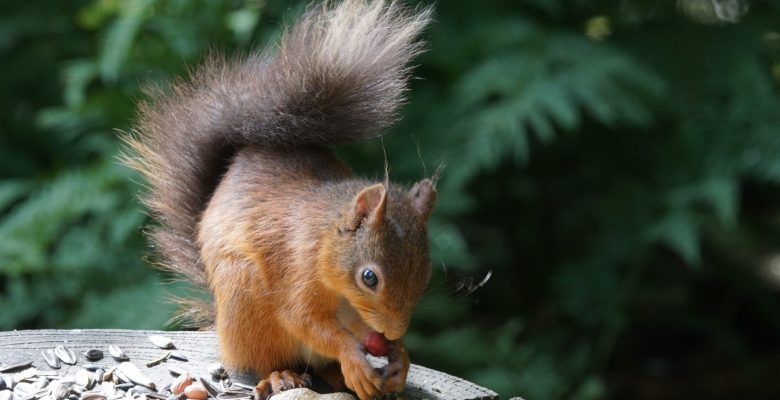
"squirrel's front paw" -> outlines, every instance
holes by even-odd
[[[311,377],[307,374],[298,374],[288,370],[280,372],[276,371],[272,372],[269,376],[259,382],[255,388],[255,400],[265,400],[274,395],[286,390],[305,387],[307,388],[311,386]]]
[[[392,343],[388,354],[388,363],[384,368],[383,372],[384,384],[383,388],[385,393],[400,392],[404,390],[407,376],[410,365],[408,354],[402,343],[400,341]]]
[[[357,351],[348,357],[340,360],[342,372],[347,387],[356,393],[361,400],[367,400],[380,397],[382,390],[382,377],[371,367],[363,354]]]

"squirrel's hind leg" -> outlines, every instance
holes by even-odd
[[[305,373],[300,374],[287,370],[282,371],[274,371],[256,385],[255,390],[255,400],[266,400],[272,396],[286,390],[298,388],[310,388],[312,384],[311,376]]]

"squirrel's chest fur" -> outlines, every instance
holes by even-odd
[[[315,262],[323,232],[331,227],[335,218],[339,217],[341,197],[348,199],[352,196],[341,190],[352,177],[350,170],[327,149],[312,147],[281,149],[256,146],[243,149],[238,153],[220,182],[201,218],[198,234],[201,255],[217,306],[217,327],[222,344],[223,357],[229,364],[265,373],[280,367],[288,367],[291,362],[320,364],[324,361],[293,337],[281,323],[278,314],[302,305],[301,298],[307,296],[316,296],[323,312],[338,313],[343,306],[337,296],[326,289],[316,277]]]

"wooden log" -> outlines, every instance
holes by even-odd
[[[108,353],[108,346],[114,344],[123,349],[130,359],[134,363],[150,378],[161,386],[168,384],[173,378],[166,367],[173,366],[190,371],[203,377],[209,377],[207,370],[208,365],[219,360],[218,341],[215,332],[120,330],[35,330],[0,332],[0,368],[16,363],[32,361],[33,366],[41,370],[50,370],[40,352],[44,349],[52,349],[58,345],[64,345],[74,351],[79,357],[77,364],[73,366],[63,364],[59,374],[65,375],[70,369],[78,369],[86,363],[108,367],[118,364]],[[490,400],[499,398],[496,393],[459,378],[437,371],[413,364],[410,370],[405,391],[402,397],[408,399],[454,400],[459,399]],[[164,335],[173,340],[177,350],[185,354],[189,358],[187,362],[170,359],[148,368],[147,363],[158,358],[167,351],[154,346],[148,339],[149,335]],[[233,370],[228,370],[232,381],[254,386],[258,378],[252,374]],[[83,355],[89,349],[101,349],[106,356],[98,362],[87,362]],[[381,361],[373,358],[372,362],[381,366]]]

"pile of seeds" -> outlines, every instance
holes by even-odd
[[[122,349],[115,345],[108,346],[108,352],[118,364],[108,367],[104,367],[89,363],[99,361],[105,357],[102,349],[91,349],[84,353],[83,357],[87,362],[60,375],[62,364],[75,366],[80,358],[70,349],[61,345],[51,349],[43,349],[41,355],[46,364],[54,370],[45,371],[35,368],[32,361],[4,366],[0,366],[0,400],[203,400],[253,400],[253,387],[236,382],[232,383],[225,368],[219,363],[211,364],[208,369],[211,379],[205,379],[185,369],[174,366],[168,366],[168,370],[175,378],[171,384],[160,387],[150,379],[132,362]],[[158,358],[144,364],[150,368],[170,358],[188,362],[186,355],[175,349],[174,343],[168,338],[158,335],[153,335],[148,339],[160,349],[169,349]]]

